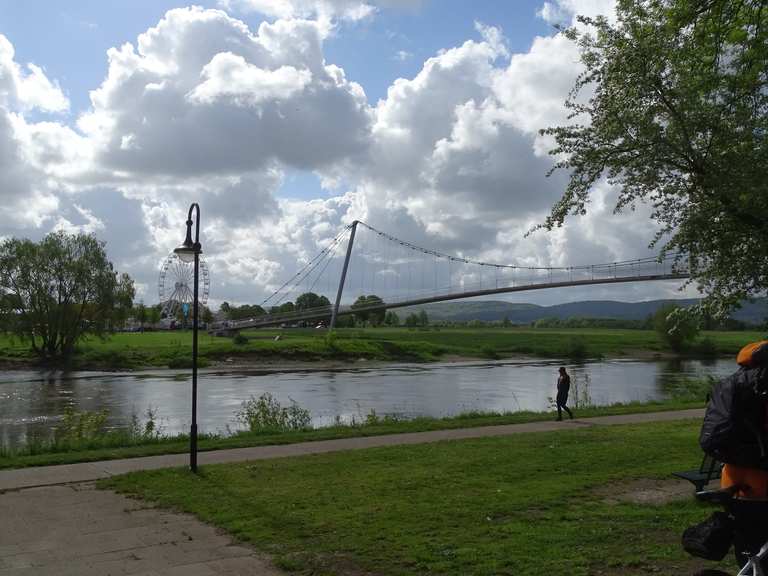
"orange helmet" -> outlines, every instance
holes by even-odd
[[[763,364],[768,364],[768,340],[764,340],[757,342],[751,343],[743,347],[739,352],[737,356],[737,362],[740,366],[750,368]]]

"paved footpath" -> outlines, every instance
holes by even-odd
[[[190,516],[156,509],[114,493],[93,489],[94,480],[128,472],[188,465],[188,455],[183,454],[0,471],[0,576],[119,576],[131,574],[138,576],[279,576],[283,574],[250,547],[236,544],[230,537]],[[199,465],[284,457],[377,447],[507,435],[528,432],[550,431],[586,427],[703,418],[703,410],[693,410],[599,417],[595,418],[401,434],[205,452],[199,454]]]

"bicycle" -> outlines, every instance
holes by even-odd
[[[765,534],[766,528],[756,526],[765,523],[765,512],[768,502],[739,499],[734,496],[743,486],[735,485],[725,489],[696,492],[696,498],[702,501],[722,506],[734,520],[735,528],[735,538],[734,543],[735,553],[738,564],[742,566],[736,576],[768,576],[768,540],[759,545]],[[705,569],[697,572],[693,576],[732,576],[728,573],[717,569]],[[759,540],[755,544],[755,535],[759,536]]]

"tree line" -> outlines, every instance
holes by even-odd
[[[0,241],[0,331],[11,334],[28,344],[41,359],[66,358],[74,353],[77,343],[86,335],[104,336],[127,325],[142,329],[146,326],[157,327],[162,319],[162,304],[147,306],[141,302],[134,304],[136,292],[133,279],[127,274],[118,272],[107,258],[105,243],[88,234],[71,234],[57,230],[37,242],[28,239],[10,238]],[[295,302],[286,302],[267,310],[257,305],[234,306],[224,301],[219,312],[227,318],[234,320],[256,317],[268,313],[296,311],[327,308],[330,318],[331,302],[324,296],[308,292],[299,296]],[[378,295],[362,295],[353,303],[352,308],[358,310],[354,315],[340,318],[339,326],[359,326],[400,325],[400,318],[393,311],[387,311],[384,301]],[[406,317],[405,324],[416,326],[428,324],[425,312]],[[202,305],[200,317],[204,326],[213,322],[216,315],[207,307]],[[173,320],[185,327],[187,319],[179,308]]]
[[[359,296],[350,307],[357,311],[350,315],[340,316],[337,320],[337,327],[392,326],[399,326],[403,324],[410,327],[427,326],[429,321],[426,311],[410,314],[402,320],[396,312],[386,309],[386,304],[381,297],[373,294]],[[266,309],[259,305],[251,304],[233,305],[225,301],[220,308],[220,312],[224,319],[233,321],[257,318],[264,315],[297,312],[305,310],[320,310],[327,309],[329,321],[332,308],[331,303],[327,297],[311,292],[306,292],[297,297],[295,302],[289,301]]]

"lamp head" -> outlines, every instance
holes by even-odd
[[[191,235],[192,222],[191,218],[186,222],[187,226],[186,237],[184,241],[181,245],[174,249],[174,253],[177,254],[180,260],[186,263],[190,263],[194,261],[195,255],[201,252],[200,244],[193,242]]]

